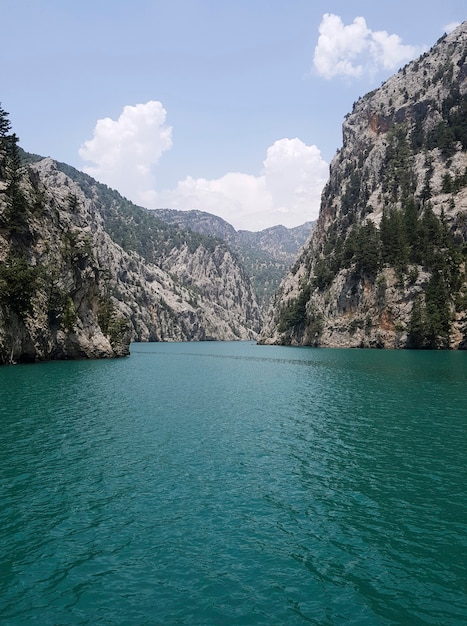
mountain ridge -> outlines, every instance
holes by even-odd
[[[156,209],[152,211],[162,220],[170,224],[175,224],[202,234],[218,237],[227,242],[238,256],[242,264],[252,278],[259,304],[263,310],[267,308],[282,279],[296,259],[300,250],[309,238],[315,222],[310,221],[293,228],[287,228],[282,225],[278,225],[264,229],[260,231],[237,230],[224,219],[213,214],[197,210]]]
[[[329,179],[323,191],[319,217],[310,241],[280,287],[259,342],[331,347],[442,348],[465,348],[467,344],[466,284],[467,194],[467,21],[452,33],[441,38],[429,51],[407,65],[378,88],[359,99],[343,122],[343,144],[331,162]]]
[[[4,135],[0,140],[0,364],[51,359],[115,357],[127,355],[130,341],[243,340],[257,338],[261,322],[261,315],[250,280],[234,255],[223,241],[164,224],[148,211],[134,205],[114,191],[75,169],[50,159],[26,155],[27,166],[23,164],[15,135]]]

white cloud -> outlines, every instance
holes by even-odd
[[[423,52],[425,48],[402,44],[401,38],[395,34],[389,34],[385,31],[373,31],[369,29],[364,17],[356,17],[351,25],[345,25],[339,16],[327,13],[323,15],[319,30],[319,37],[314,53],[314,67],[318,74],[327,79],[331,79],[337,76],[358,78],[365,74],[373,74],[379,70],[396,70],[404,63],[414,58]]]
[[[318,217],[321,193],[328,176],[328,164],[324,161],[318,148],[313,145],[309,146],[298,139],[280,139],[268,148],[262,169],[257,176],[239,172],[230,172],[217,179],[187,177],[179,182],[174,189],[159,191],[156,185],[155,168],[162,154],[172,146],[171,128],[165,125],[166,112],[160,102],[152,101],[135,106],[125,106],[117,121],[107,118],[97,121],[92,139],[84,143],[79,152],[81,158],[94,164],[84,168],[87,173],[118,191],[137,204],[150,208],[199,209],[222,217],[238,229],[259,230],[279,224],[291,228]]]
[[[328,176],[328,163],[324,161],[318,148],[304,144],[301,140],[285,138],[277,141],[268,148],[262,171],[258,177],[240,172],[229,173],[220,178],[210,180],[202,178],[196,179],[189,177],[179,183],[174,190],[166,191],[158,195],[159,206],[181,209],[199,209],[218,215],[239,229],[245,229],[254,231],[281,224],[287,227],[293,227],[318,217],[321,193]]]
[[[166,112],[161,103],[156,101],[150,101],[144,104],[138,104],[134,106],[125,106],[117,121],[107,118],[97,120],[92,139],[84,142],[79,151],[80,158],[93,164],[84,168],[85,172],[111,187],[116,189],[139,204],[154,198],[154,169],[163,153],[172,146],[172,128],[165,124]]]
[[[266,190],[264,177],[258,177],[238,172],[231,172],[217,179],[194,178],[190,176],[179,182],[175,189],[165,191],[159,194],[158,201],[159,206],[184,210],[197,209],[211,213],[223,218],[237,228],[243,228],[255,230],[253,223],[260,229],[267,227],[257,216],[269,211],[271,203],[269,195]]]

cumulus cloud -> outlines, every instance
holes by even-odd
[[[158,190],[156,183],[156,167],[162,154],[172,146],[172,128],[166,125],[166,112],[160,102],[152,101],[145,104],[125,106],[118,120],[108,118],[97,120],[92,140],[85,141],[79,152],[82,159],[91,163],[83,170],[98,180],[117,190],[135,203],[150,208],[199,209],[222,217],[238,229],[259,230],[280,224],[290,228],[318,217],[321,192],[328,176],[328,165],[315,145],[307,145],[298,139],[280,139],[267,149],[266,156],[257,176],[240,172],[229,172],[217,179],[188,177],[178,182],[174,189]]]
[[[307,145],[297,138],[293,139],[285,138],[277,141],[268,148],[260,175],[255,176],[239,172],[229,173],[218,179],[193,178],[189,177],[179,183],[175,189],[158,194],[159,205],[182,209],[199,209],[218,215],[239,229],[245,229],[254,231],[281,224],[287,227],[293,227],[318,217],[321,193],[328,176],[328,165],[315,145]]]
[[[148,202],[155,198],[154,187],[154,169],[164,151],[172,147],[172,128],[166,125],[166,111],[159,101],[150,101],[144,104],[130,105],[124,107],[118,120],[107,118],[97,120],[92,139],[84,142],[79,151],[80,157],[91,164],[83,168],[85,172],[111,187],[117,189],[124,195],[138,203]]]
[[[398,69],[401,65],[422,53],[425,48],[402,44],[401,38],[395,34],[389,34],[385,31],[373,31],[368,27],[364,17],[356,17],[351,24],[345,26],[340,16],[327,13],[323,15],[319,30],[319,37],[314,53],[314,67],[318,74],[327,79],[331,79],[337,76],[355,78],[359,78],[366,74],[372,74],[382,69],[392,71]]]

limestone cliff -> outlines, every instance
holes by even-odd
[[[123,356],[127,355],[130,336],[127,321],[114,309],[107,287],[107,266],[102,263],[95,245],[97,226],[93,226],[93,217],[89,212],[76,210],[72,190],[66,186],[54,190],[42,181],[40,175],[43,165],[38,168],[18,171],[13,189],[8,179],[0,182],[0,364],[55,359],[97,358]],[[105,244],[110,245],[107,237]]]
[[[128,354],[129,340],[147,341],[256,339],[260,328],[261,316],[251,282],[235,256],[224,242],[167,226],[146,210],[133,205],[114,191],[72,168],[54,161],[23,155],[23,164],[16,163],[12,186],[12,175],[4,165],[6,150],[0,160],[0,334],[0,364],[48,359],[114,357]]]
[[[69,166],[44,162],[34,166],[42,169],[42,179],[50,180],[52,184],[66,185],[73,188],[77,207],[89,207],[101,231],[111,238],[114,246],[101,250],[100,243],[96,243],[96,252],[109,269],[109,288],[117,307],[130,322],[132,339],[140,341],[238,340],[257,339],[262,320],[256,297],[249,277],[228,245],[219,239],[201,235],[174,225],[170,226],[158,219],[154,212],[136,206],[116,192]]]
[[[431,50],[399,71],[378,89],[361,98],[343,123],[343,145],[331,163],[329,180],[323,192],[319,218],[310,242],[281,286],[261,338],[261,342],[338,347],[435,348],[467,348],[467,294],[466,271],[467,229],[467,21],[451,34],[440,39]]]
[[[245,230],[237,230],[229,223],[217,216],[198,210],[184,211],[169,209],[158,209],[153,212],[163,221],[170,224],[176,224],[184,228],[206,235],[216,237],[226,242],[238,257],[241,263],[251,278],[258,302],[262,311],[266,312],[272,297],[279,287],[280,283],[287,274],[298,253],[310,236],[314,222],[309,222],[293,228],[289,228],[279,225],[256,232]]]

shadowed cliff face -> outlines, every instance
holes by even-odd
[[[215,340],[255,339],[260,329],[261,317],[251,282],[226,244],[213,238],[197,237],[176,227],[170,229],[143,209],[136,207],[111,190],[73,169],[48,159],[42,159],[18,170],[18,196],[13,210],[10,195],[6,193],[8,181],[4,170],[0,201],[0,363],[54,359],[115,357],[128,354],[129,340]]]
[[[380,87],[359,100],[343,124],[343,145],[331,163],[329,180],[323,192],[319,219],[309,243],[281,286],[261,338],[262,342],[339,347],[438,348],[465,348],[467,344],[467,295],[466,272],[467,212],[467,22],[441,40],[430,51],[405,67]]]

